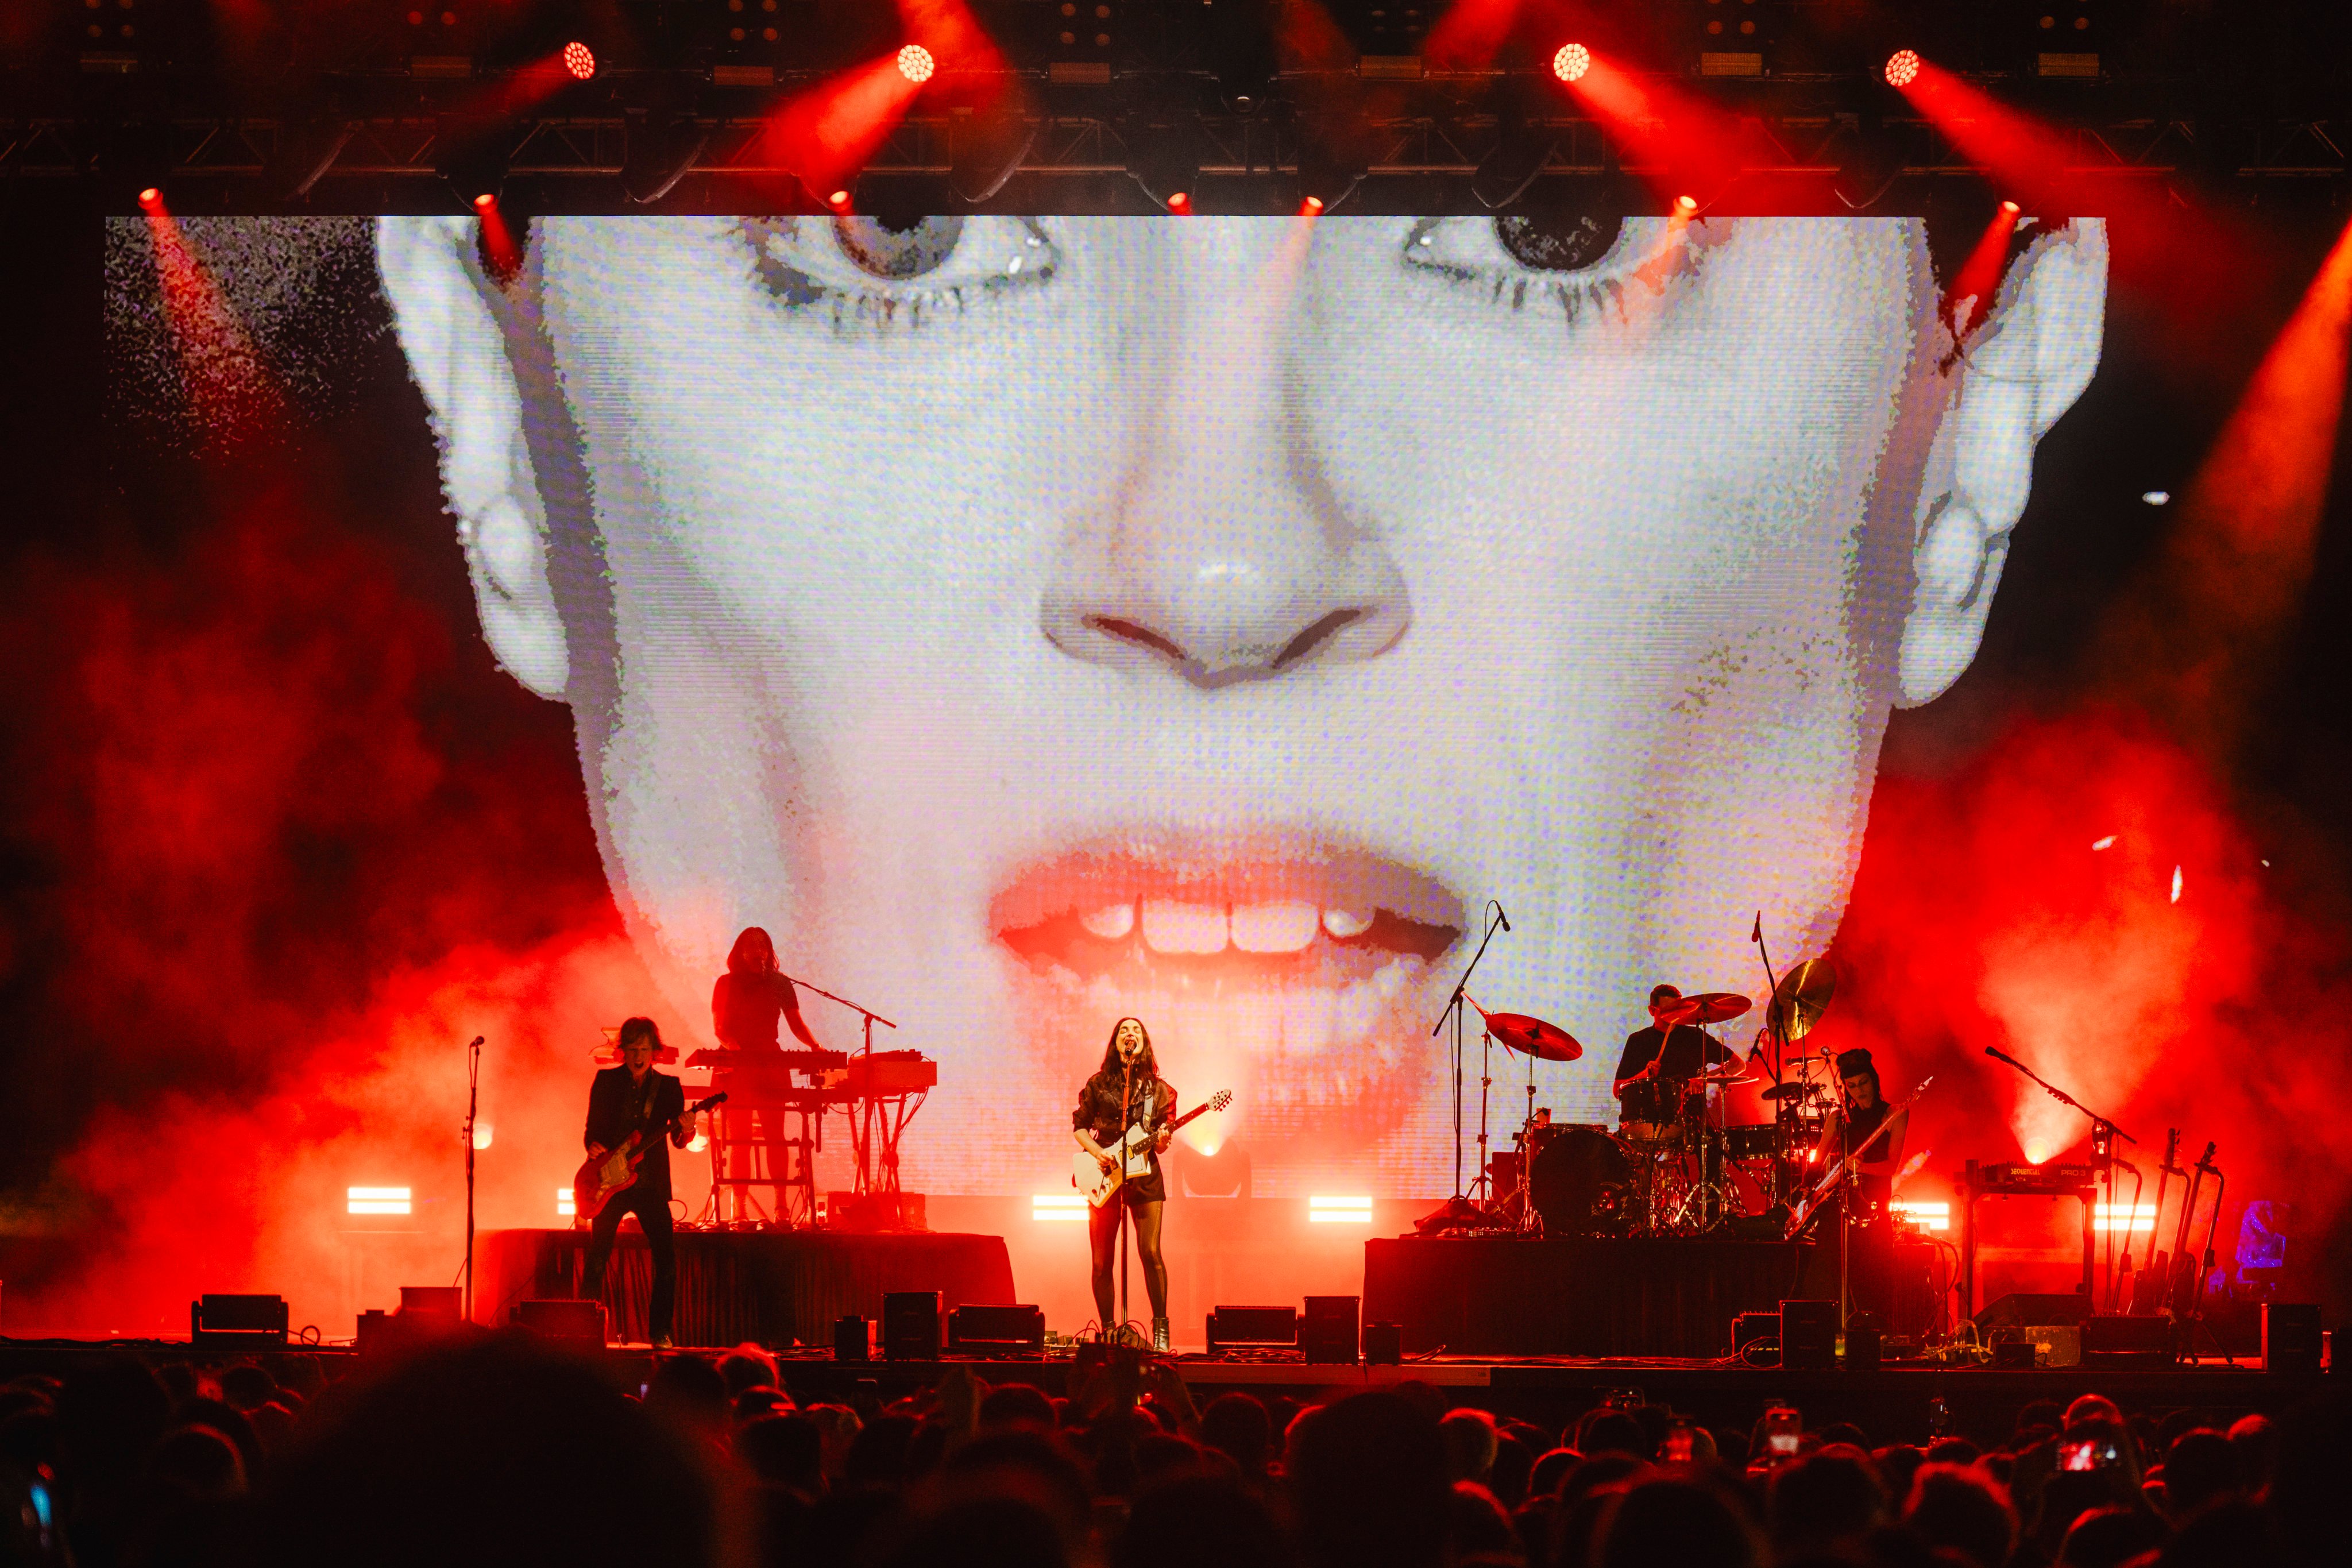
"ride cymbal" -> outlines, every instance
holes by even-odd
[[[1528,1016],[1507,1013],[1486,1013],[1481,1009],[1488,1034],[1509,1049],[1544,1060],[1565,1061],[1579,1059],[1584,1052],[1580,1044],[1570,1035],[1547,1021]]]
[[[1824,957],[1803,960],[1780,978],[1772,996],[1769,1016],[1784,1041],[1792,1042],[1803,1038],[1824,1015],[1836,991],[1837,974],[1829,959]]]

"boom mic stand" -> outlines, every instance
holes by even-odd
[[[1490,900],[1491,917],[1478,948],[1451,994],[1449,1000],[1429,1035],[1433,1039],[1442,1034],[1450,1019],[1453,1025],[1454,1194],[1437,1210],[1416,1222],[1415,1230],[1426,1234],[1476,1227],[1484,1217],[1465,1195],[1462,1177],[1464,1087],[1464,1017],[1466,984],[1498,928],[1507,930],[1509,925],[1497,900]]]
[[[871,1168],[873,1142],[877,1107],[876,1097],[869,1093],[864,1097],[864,1123],[852,1120],[853,1144],[856,1161],[856,1189],[862,1197],[877,1190]],[[835,1002],[861,1015],[863,1033],[862,1057],[871,1058],[873,1049],[873,1030],[876,1024],[895,1030],[898,1026],[872,1010],[823,988],[778,971],[780,976],[793,985]],[[813,1146],[803,1156],[809,1161],[808,1183],[810,1212],[814,1216],[814,1155],[821,1146],[822,1112],[821,1109],[814,1117],[821,1131]],[[895,1146],[888,1152],[888,1184],[896,1212],[898,1178]],[[866,1083],[871,1089],[870,1065]]]
[[[2052,1084],[2017,1059],[1996,1047],[1985,1047],[1985,1054],[2011,1066],[2062,1103],[2080,1112],[2091,1121],[2094,1156],[2099,1166],[2099,1181],[2105,1190],[2109,1219],[2108,1238],[2110,1272],[2113,1267],[2116,1187],[2115,1167],[2120,1163],[2132,1169],[2138,1178],[2138,1169],[2116,1154],[2113,1142],[2117,1136],[2137,1146],[2139,1141],[2108,1119],[2092,1111],[2069,1094]],[[2128,1218],[2126,1234],[2128,1238]]]

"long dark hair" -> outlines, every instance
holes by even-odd
[[[772,939],[764,929],[755,926],[744,929],[735,941],[727,962],[728,972],[731,974],[777,973],[778,964]]]
[[[1113,1026],[1107,1043],[1105,1055],[1097,1076],[1115,1079],[1122,1077],[1128,1069],[1119,1054],[1117,1042],[1119,1031],[1127,1023],[1134,1023],[1143,1036],[1143,1048],[1135,1065],[1135,1071],[1147,1082],[1160,1077],[1148,1029],[1139,1018],[1121,1018]]]

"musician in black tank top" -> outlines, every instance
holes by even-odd
[[[1159,1077],[1149,1037],[1139,1019],[1124,1018],[1115,1026],[1099,1070],[1083,1085],[1073,1117],[1075,1141],[1110,1170],[1116,1158],[1112,1152],[1128,1127],[1139,1124],[1151,1132],[1148,1173],[1125,1181],[1111,1199],[1088,1214],[1093,1287],[1099,1321],[1108,1335],[1116,1334],[1118,1304],[1114,1280],[1121,1205],[1132,1220],[1152,1313],[1152,1340],[1155,1350],[1168,1350],[1167,1270],[1161,1248],[1161,1225],[1167,1189],[1158,1157],[1169,1145],[1177,1100],[1174,1089]]]

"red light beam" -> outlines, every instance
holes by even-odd
[[[223,447],[269,433],[283,421],[286,411],[281,394],[254,348],[240,319],[224,296],[157,189],[140,192],[140,204],[146,213],[163,309],[194,422],[208,443]]]
[[[774,162],[793,170],[811,190],[830,190],[843,184],[860,168],[899,120],[920,89],[899,70],[895,51],[823,83],[781,107],[769,120],[764,135]]]
[[[2210,756],[2233,746],[2252,707],[2248,699],[2276,648],[2295,625],[2294,609],[2310,579],[2332,474],[2352,348],[2352,225],[2336,240],[2286,324],[2276,335],[2175,510],[2175,525],[2131,614],[2109,630],[2105,664],[2143,684],[2160,711]]]
[[[1940,312],[1958,350],[1988,315],[1999,289],[2021,213],[2018,203],[2003,200],[1942,299]]]

